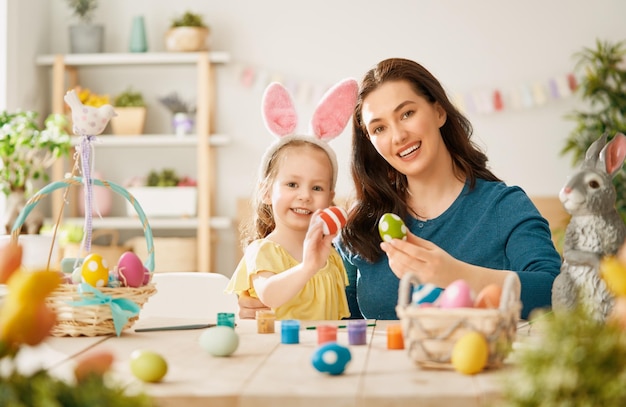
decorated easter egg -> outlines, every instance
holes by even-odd
[[[149,284],[151,280],[152,274],[148,268],[144,266],[144,272],[143,285],[145,285]]]
[[[499,307],[502,290],[499,284],[489,284],[484,287],[478,294],[476,297],[474,306],[477,308],[485,308],[494,309]]]
[[[386,213],[381,216],[378,226],[380,236],[383,241],[389,241],[393,239],[399,239],[406,240],[406,237],[408,229],[407,228],[403,221],[398,215],[390,213]]]
[[[239,336],[231,326],[219,325],[207,329],[200,335],[199,342],[200,346],[206,351],[213,356],[229,356],[238,348],[239,342]]]
[[[471,290],[468,284],[463,279],[458,279],[449,284],[441,294],[437,302],[437,305],[442,308],[449,308],[472,307],[474,303]]]
[[[413,288],[412,299],[412,304],[424,304],[428,303],[431,304],[435,302],[439,297],[443,291],[443,289],[435,285],[430,283],[421,284]]]
[[[118,261],[117,268],[119,279],[123,286],[134,287],[138,287],[142,286],[144,279],[144,266],[141,260],[134,252],[126,251],[120,257]]]
[[[168,371],[168,366],[166,360],[159,354],[155,352],[147,350],[136,350],[132,352],[130,362],[130,368],[133,375],[143,381],[152,383],[161,381]]]
[[[103,287],[107,285],[109,273],[109,269],[106,260],[99,254],[95,253],[91,253],[84,258],[81,268],[81,273],[82,281],[94,287]]]
[[[328,342],[318,347],[319,348],[313,353],[311,362],[314,368],[323,373],[327,373],[331,375],[339,375],[343,373],[351,358],[350,350],[346,347],[335,342]]]
[[[326,235],[335,234],[345,225],[347,221],[347,212],[342,208],[337,206],[333,206],[323,210],[319,215],[323,222],[323,233]]]

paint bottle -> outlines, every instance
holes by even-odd
[[[255,314],[255,318],[257,321],[257,332],[261,334],[270,333],[275,333],[275,321],[276,319],[274,311],[270,310],[257,310]]]
[[[299,344],[299,339],[300,321],[298,320],[282,320],[281,323],[281,343],[286,344]]]

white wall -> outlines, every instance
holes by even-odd
[[[106,52],[123,52],[127,50],[131,19],[140,13],[145,16],[150,51],[163,51],[163,34],[173,16],[188,9],[202,13],[211,26],[213,49],[231,52],[233,63],[218,69],[217,131],[231,135],[234,142],[219,151],[217,167],[218,180],[217,213],[234,217],[237,197],[248,195],[252,189],[257,162],[271,138],[263,128],[259,104],[264,82],[275,76],[299,85],[326,86],[348,76],[359,77],[380,59],[397,56],[414,59],[422,63],[439,78],[451,94],[476,95],[484,90],[517,88],[553,78],[572,71],[574,64],[573,54],[583,47],[593,47],[597,38],[615,41],[626,38],[626,26],[618,16],[626,15],[626,2],[619,0],[599,0],[592,2],[564,0],[529,0],[522,2],[495,0],[340,0],[320,0],[313,2],[282,0],[132,0],[102,0],[95,19],[106,25]],[[493,170],[510,184],[521,185],[530,195],[555,195],[569,173],[570,157],[560,157],[559,152],[574,124],[563,117],[581,104],[576,97],[548,101],[544,106],[529,107],[488,114],[467,110],[474,125],[476,138],[488,153]],[[147,133],[167,126],[168,115],[155,98],[177,88],[185,96],[193,97],[195,77],[170,83],[158,74],[120,72],[86,72],[83,77],[87,85],[101,92],[117,92],[131,83],[148,94],[152,100]],[[65,0],[49,0],[50,17],[42,18],[50,28],[30,38],[22,31],[20,40],[44,53],[68,52],[67,28],[70,13]],[[348,171],[350,136],[347,130],[334,144],[341,159],[339,194],[348,194],[351,182]],[[220,233],[219,272],[230,274],[237,260],[234,253],[236,232]],[[241,67],[251,67],[265,78],[250,88],[241,85]],[[30,95],[30,77],[25,78],[13,72],[19,79],[19,96]],[[301,102],[299,108],[303,123],[310,118],[313,102]],[[31,72],[30,60],[21,59],[20,71]],[[41,83],[41,95],[46,96],[48,83]]]

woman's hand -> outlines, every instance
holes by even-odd
[[[430,283],[440,287],[446,287],[456,279],[464,279],[476,294],[488,284],[494,283],[502,286],[505,278],[512,271],[490,269],[463,262],[455,258],[433,243],[408,232],[406,241],[395,239],[389,242],[381,242],[381,248],[388,256],[390,268],[398,278],[409,272],[416,274],[422,283]]]
[[[380,246],[383,251],[387,254],[390,268],[398,278],[402,278],[402,276],[408,272],[412,272],[416,274],[422,283],[431,283],[443,288],[453,281],[462,277],[460,272],[462,263],[431,242],[418,237],[408,231],[406,241],[399,239],[394,239],[389,242],[382,242]]]
[[[247,292],[243,292],[238,296],[239,316],[240,319],[254,319],[256,314],[256,310],[266,310],[271,308],[264,305],[259,299],[251,297]]]

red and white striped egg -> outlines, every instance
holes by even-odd
[[[345,225],[347,221],[347,212],[343,208],[336,206],[332,206],[323,210],[319,215],[323,222],[323,233],[326,235],[335,234]]]

